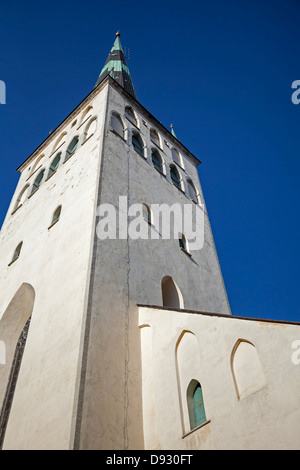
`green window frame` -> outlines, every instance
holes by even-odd
[[[204,403],[203,394],[202,388],[198,380],[192,379],[189,384],[187,391],[187,401],[191,431],[196,428],[207,422],[207,420]]]
[[[203,395],[201,385],[198,383],[193,394],[193,407],[194,411],[195,427],[199,426],[207,421],[206,416],[204,405]]]

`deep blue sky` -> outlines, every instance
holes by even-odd
[[[7,105],[0,105],[0,141],[1,173],[0,225],[4,218],[18,179],[16,169],[92,89],[115,39],[115,32],[120,29],[122,46],[130,49],[129,67],[139,101],[167,127],[173,122],[177,136],[202,162],[199,172],[222,270],[233,314],[238,315],[300,322],[299,255],[299,235],[300,105],[291,104],[292,82],[300,79],[300,0],[209,0],[164,2],[155,0],[150,2],[124,1],[103,2],[91,0],[79,1],[29,1],[1,0],[0,37],[1,60],[0,79],[5,81],[7,88]]]

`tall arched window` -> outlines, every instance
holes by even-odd
[[[144,147],[143,142],[139,134],[137,133],[133,133],[132,136],[132,144],[134,149],[142,156],[144,156]]]
[[[199,426],[207,421],[204,404],[202,389],[200,383],[194,379],[192,379],[187,389],[187,399],[191,430]]]
[[[122,121],[119,115],[115,113],[114,112],[111,116],[111,127],[114,132],[124,139],[124,126]]]
[[[74,154],[78,147],[79,140],[79,136],[75,136],[70,143],[66,151],[65,161],[69,158]]]
[[[6,429],[14,395],[15,390],[19,372],[23,355],[27,337],[30,324],[31,316],[27,321],[19,337],[16,347],[9,378],[0,416],[0,448],[2,448]]]
[[[161,284],[163,305],[164,306],[172,308],[184,308],[182,295],[178,287],[170,276],[165,276],[162,280]]]
[[[170,168],[170,174],[172,182],[177,188],[181,189],[180,177],[179,173],[177,169],[174,165],[171,165]]]
[[[23,241],[19,243],[15,250],[13,254],[13,256],[9,264],[9,265],[13,263],[19,258],[23,243]]]
[[[197,197],[197,193],[194,185],[192,181],[189,179],[188,181],[187,179],[188,188],[188,192],[190,197],[193,201],[197,203],[198,201]]]
[[[159,172],[163,173],[163,165],[162,158],[158,151],[155,149],[153,149],[151,154],[152,160],[154,166]]]
[[[31,194],[32,194],[37,190],[38,190],[42,182],[44,177],[45,169],[44,169],[42,170],[41,170],[35,179],[31,190]]]
[[[61,153],[58,153],[52,161],[52,162],[49,169],[47,178],[48,178],[54,173],[55,173],[59,165],[61,157]]]
[[[2,409],[0,409],[0,449],[2,446],[7,422],[13,397],[14,385],[17,378],[20,366],[20,358],[23,352],[29,324],[28,323],[33,311],[35,298],[35,292],[31,284],[23,283],[15,293],[1,317],[0,324],[0,339],[5,345],[5,364],[0,366],[0,407],[2,404]]]

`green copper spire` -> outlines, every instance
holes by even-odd
[[[175,132],[174,131],[173,124],[170,125],[171,130],[171,134],[176,138],[177,138]]]
[[[120,38],[120,34],[121,33],[117,32],[115,41],[97,81],[95,87],[108,75],[109,75],[116,81],[136,100],[136,97],[130,74],[125,58],[125,56],[121,45]]]

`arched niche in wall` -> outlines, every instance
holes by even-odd
[[[262,367],[261,362],[256,349],[252,343],[246,340],[239,339],[234,346],[231,356],[231,365],[232,373],[238,399],[244,398],[258,391],[266,385],[266,379]]]
[[[195,400],[195,393],[197,393],[200,385],[202,400],[206,397],[201,385],[200,384],[203,372],[200,357],[198,341],[195,335],[192,331],[185,330],[180,335],[176,344],[175,356],[176,362],[177,383],[182,425],[182,430],[183,434],[187,433],[206,421],[206,416],[204,412],[205,419],[200,422],[196,413]],[[204,400],[203,402],[203,411],[204,409]]]
[[[13,211],[14,211],[18,208],[22,206],[26,199],[28,191],[29,185],[30,187],[29,183],[25,185],[25,186],[21,191],[18,196]]]
[[[174,280],[169,276],[165,276],[162,280],[161,285],[163,306],[173,308],[178,308],[182,309],[184,308],[184,304],[182,295],[180,290]]]
[[[13,297],[5,311],[0,321],[0,342],[5,345],[5,358],[1,361],[5,363],[0,367],[0,402],[2,405],[0,412],[0,448],[2,446],[11,406],[13,401],[13,397],[27,337],[31,316],[33,310],[35,297],[35,292],[31,284],[23,283]]]

